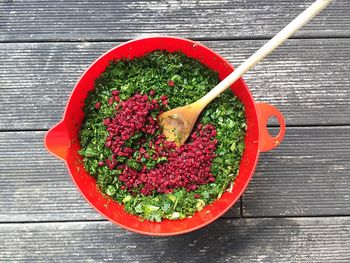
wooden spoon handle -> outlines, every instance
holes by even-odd
[[[238,79],[245,73],[263,59],[280,45],[287,39],[303,26],[310,20],[320,12],[328,5],[333,1],[331,0],[317,0],[284,28],[276,35],[263,46],[252,55],[242,64],[208,93],[198,101],[203,108],[214,99],[234,83]]]

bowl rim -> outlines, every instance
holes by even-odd
[[[145,235],[154,236],[173,236],[188,233],[199,229],[211,223],[219,218],[229,210],[239,199],[245,191],[253,175],[257,165],[260,151],[257,149],[254,162],[251,163],[251,171],[249,177],[245,180],[244,187],[241,188],[235,199],[215,216],[193,227],[183,230],[168,232],[150,232],[141,230],[127,226],[106,215],[89,200],[78,185],[72,173],[67,160],[65,158],[61,158],[65,163],[73,182],[80,193],[84,198],[97,212],[110,221],[119,226],[130,231]],[[53,127],[49,131],[45,136],[45,145],[47,149],[46,141],[48,133],[57,126],[64,125],[66,120],[69,106],[76,91],[77,87],[84,77],[94,66],[98,62],[107,55],[122,47],[133,43],[150,39],[171,39],[184,41],[205,49],[214,54],[223,62],[229,66],[234,71],[234,67],[227,60],[211,49],[199,42],[184,38],[172,36],[160,35],[152,35],[135,38],[120,44],[108,50],[95,59],[81,75],[74,86],[66,103],[62,119]],[[254,105],[254,111],[258,122],[259,119],[255,108],[256,104],[250,91],[242,77],[242,83],[247,91],[251,100]],[[152,222],[148,221],[149,223],[160,224],[163,222]],[[258,126],[258,131],[259,133],[258,138],[260,141],[260,130]]]

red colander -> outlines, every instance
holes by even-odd
[[[123,206],[102,194],[98,189],[94,178],[85,171],[82,163],[82,159],[78,153],[80,147],[78,134],[84,115],[82,108],[89,91],[94,88],[94,81],[106,68],[113,59],[140,57],[155,50],[180,51],[188,56],[196,59],[218,73],[221,80],[231,73],[234,69],[225,59],[200,43],[185,39],[174,37],[158,36],[138,39],[130,41],[116,47],[99,57],[85,72],[79,80],[69,98],[62,120],[48,131],[45,137],[45,146],[49,152],[64,161],[73,180],[80,192],[90,204],[94,208],[107,219],[124,228],[138,233],[159,236],[166,236],[182,234],[201,228],[217,219],[233,206],[245,190],[254,172],[260,152],[268,151],[278,146],[283,139],[285,132],[285,122],[281,113],[274,107],[265,103],[256,103],[242,77],[231,86],[231,90],[243,103],[246,111],[247,129],[245,140],[246,147],[240,165],[239,172],[231,192],[226,192],[217,200],[192,216],[183,220],[166,220],[159,222],[142,221],[138,216],[132,215],[124,211]],[[278,136],[272,137],[267,130],[268,119],[272,116],[276,117],[280,125]]]

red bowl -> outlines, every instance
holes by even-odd
[[[271,150],[281,142],[285,133],[285,124],[282,114],[273,106],[263,103],[255,103],[247,86],[242,78],[235,82],[231,88],[233,93],[243,102],[246,111],[247,129],[245,140],[246,148],[241,161],[239,172],[231,192],[225,192],[222,197],[195,214],[190,218],[182,220],[166,220],[158,222],[141,221],[139,217],[130,214],[124,211],[123,206],[104,196],[98,189],[94,178],[85,171],[82,163],[82,159],[78,153],[80,146],[78,138],[78,132],[84,117],[82,109],[88,93],[94,86],[94,81],[106,68],[112,59],[140,57],[154,50],[180,51],[198,60],[217,72],[222,80],[235,69],[226,60],[200,43],[185,39],[173,37],[158,36],[138,39],[127,42],[112,49],[97,59],[84,73],[73,90],[67,104],[62,120],[48,131],[45,137],[45,145],[48,151],[64,161],[73,180],[80,192],[95,209],[106,218],[119,226],[138,233],[159,236],[165,236],[183,234],[200,228],[214,221],[226,212],[239,198],[246,188],[254,172],[260,152]],[[270,116],[276,116],[280,125],[279,135],[273,137],[269,134],[266,125]]]

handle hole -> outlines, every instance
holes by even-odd
[[[270,116],[267,123],[267,128],[269,133],[272,137],[276,137],[279,133],[280,131],[280,125],[278,119],[274,116]]]

